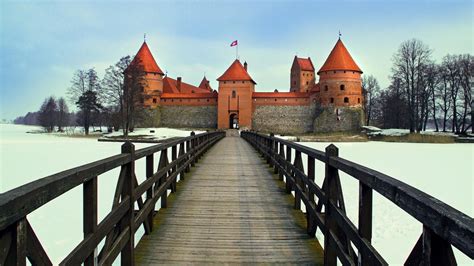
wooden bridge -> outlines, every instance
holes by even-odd
[[[452,245],[470,257],[474,258],[474,220],[440,201],[391,177],[338,157],[338,149],[332,144],[323,152],[271,136],[250,132],[242,132],[240,136],[225,136],[225,132],[216,131],[174,140],[139,150],[128,142],[123,145],[121,154],[40,179],[0,195],[0,265],[26,265],[27,258],[33,265],[52,265],[41,243],[27,219],[28,214],[79,185],[83,186],[83,240],[62,260],[61,265],[111,265],[120,254],[121,265],[239,263],[270,263],[336,265],[338,259],[344,265],[388,265],[371,243],[372,227],[372,196],[373,190],[390,200],[423,224],[421,236],[410,254],[405,254],[407,265],[456,265]],[[97,182],[101,175],[117,167],[121,169],[118,179],[111,212],[99,223],[97,216]],[[359,214],[357,227],[347,216],[338,171],[342,171],[359,180]],[[146,180],[139,184],[135,175],[135,161],[141,158],[146,159]],[[134,240],[136,231],[142,225],[146,233],[136,245]],[[325,173],[315,173],[315,161],[322,161],[326,166]],[[320,244],[314,236],[317,229],[324,235],[324,242]],[[300,212],[303,203],[307,213]],[[157,212],[157,203],[162,207]]]

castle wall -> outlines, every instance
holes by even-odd
[[[262,104],[264,105],[255,104],[254,109],[252,123],[252,129],[257,131],[278,133],[279,134],[298,134],[313,132],[313,121],[315,117],[316,104],[294,105],[276,105],[274,104],[270,105]]]
[[[328,105],[345,107],[354,106],[362,107],[363,100],[361,82],[361,77],[359,72],[351,71],[329,71],[325,72],[321,72],[319,81],[320,91],[320,103],[324,106],[328,106]],[[344,85],[343,90],[340,88]],[[345,100],[347,97],[347,103]]]
[[[160,126],[164,127],[181,128],[217,128],[217,105],[197,105],[193,106],[187,105],[162,105],[160,108],[161,121]]]
[[[351,131],[355,132],[360,131],[361,127],[364,123],[364,114],[362,108],[354,107],[319,107],[315,109],[315,117],[313,125],[313,131],[316,133],[323,133],[345,131]]]

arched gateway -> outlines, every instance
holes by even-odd
[[[238,129],[239,127],[239,121],[238,114],[236,113],[231,113],[229,117],[229,128],[232,129]]]

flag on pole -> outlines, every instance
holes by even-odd
[[[238,40],[233,41],[230,45],[230,47],[237,46],[238,44]]]

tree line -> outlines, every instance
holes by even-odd
[[[412,39],[402,43],[392,59],[393,63],[390,78],[390,84],[385,90],[381,89],[376,78],[371,75],[363,76],[362,85],[365,99],[364,104],[367,125],[373,125],[385,128],[404,128],[414,132],[424,131],[428,128],[444,132],[449,131],[459,134],[465,134],[469,131],[474,132],[472,121],[474,120],[472,90],[474,79],[474,58],[471,54],[446,55],[439,64],[432,59],[432,50],[420,40]]]
[[[68,101],[78,109],[77,113],[70,113],[66,100],[62,97],[56,100],[54,96],[47,97],[40,108],[40,110],[15,119],[13,123],[22,124],[33,124],[40,125],[48,132],[63,131],[65,126],[80,126],[84,128],[84,133],[88,135],[91,127],[107,127],[109,131],[122,129],[125,136],[134,129],[136,125],[144,121],[146,113],[143,107],[144,97],[145,72],[140,61],[133,64],[130,56],[124,56],[116,63],[105,70],[104,78],[100,79],[95,69],[79,70],[75,71],[71,80],[71,85],[67,90]]]

